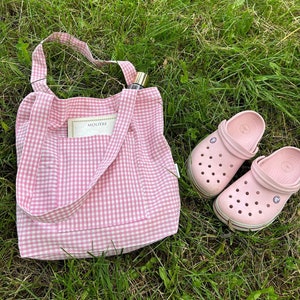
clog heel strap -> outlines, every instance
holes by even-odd
[[[237,142],[237,140],[232,137],[229,133],[227,127],[228,121],[224,120],[219,124],[218,129],[218,131],[220,138],[227,149],[227,150],[235,156],[241,159],[246,160],[251,158],[257,153],[258,149],[258,147],[256,147],[254,151],[250,151]]]
[[[286,183],[284,184],[274,180],[274,179],[265,172],[259,163],[261,161],[267,159],[269,159],[264,156],[260,156],[254,160],[251,166],[251,171],[253,175],[253,176],[258,183],[265,188],[282,194],[291,194],[297,192],[300,188],[300,179],[298,182],[292,183]],[[288,147],[291,148],[293,147]]]

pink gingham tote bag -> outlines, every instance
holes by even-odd
[[[136,71],[132,64],[126,61],[102,61],[94,59],[87,44],[65,33],[53,33],[35,48],[33,53],[31,83],[34,91],[25,97],[19,107],[16,123],[16,144],[18,163],[16,187],[18,243],[21,257],[50,260],[63,259],[74,257],[80,258],[103,255],[113,255],[132,251],[176,233],[178,229],[180,202],[177,176],[170,149],[163,134],[163,113],[161,96],[157,88],[153,87],[138,90],[124,89],[119,93],[104,99],[85,97],[77,97],[66,99],[59,99],[46,84],[47,71],[43,43],[53,41],[68,45],[85,56],[92,63],[98,67],[110,63],[118,63],[122,69],[127,85],[131,84],[136,76]],[[76,137],[68,137],[68,118],[116,115],[116,120],[111,134]]]

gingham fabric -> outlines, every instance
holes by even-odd
[[[170,149],[163,134],[163,109],[161,96],[157,88],[153,87],[136,90],[124,89],[119,93],[104,99],[81,97],[59,99],[46,84],[47,71],[42,44],[47,41],[57,41],[70,46],[82,53],[94,64],[99,67],[107,63],[118,63],[122,70],[127,84],[131,84],[135,78],[136,72],[132,64],[125,61],[102,61],[94,59],[87,45],[66,33],[54,33],[35,48],[33,53],[31,82],[34,90],[22,102],[18,111],[16,125],[16,143],[18,162],[16,186],[18,243],[21,257],[52,260],[74,257],[81,258],[102,255],[113,255],[134,250],[176,233],[178,229],[180,202],[177,176]],[[68,119],[73,118],[110,115],[115,113],[117,117],[112,135],[99,135],[75,138],[68,138]]]

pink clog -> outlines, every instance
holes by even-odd
[[[293,193],[298,192],[300,188],[300,149],[293,147],[283,147],[267,157],[259,157],[253,161],[250,171],[236,181],[220,194],[215,201],[213,207],[217,217],[231,228],[244,231],[254,231],[259,230],[271,224],[282,210],[287,201]]]
[[[259,151],[257,146],[265,130],[265,123],[262,117],[257,113],[253,111],[244,111],[235,115],[228,120],[223,120],[219,125],[217,130],[205,138],[194,148],[187,161],[187,169],[189,177],[201,196],[209,198],[217,195],[226,187],[244,161],[251,158]]]

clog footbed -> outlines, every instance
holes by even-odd
[[[293,193],[298,192],[300,188],[300,149],[293,147],[283,147],[267,157],[259,157],[253,161],[250,171],[236,181],[221,193],[214,202],[214,210],[219,219],[234,229],[246,231],[252,231],[259,230],[271,224],[282,210],[287,201]]]
[[[251,158],[259,151],[257,146],[265,130],[265,124],[263,118],[257,113],[249,110],[238,113],[228,120],[223,120],[219,125],[217,130],[205,138],[194,148],[187,161],[187,172],[193,184],[197,189],[201,196],[209,198],[217,195],[226,187],[237,171],[245,160]]]

